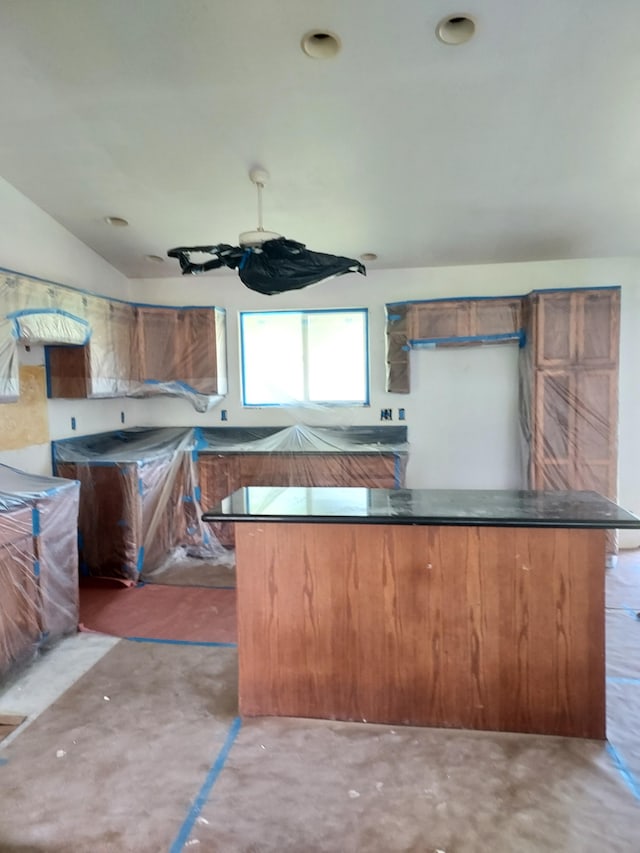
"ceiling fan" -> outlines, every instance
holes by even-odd
[[[301,288],[351,272],[367,275],[364,265],[357,260],[308,250],[304,244],[286,238],[277,233],[264,230],[262,222],[262,192],[269,176],[265,170],[256,167],[248,174],[258,191],[258,226],[256,230],[243,232],[239,236],[239,245],[218,244],[209,246],[181,247],[171,249],[166,253],[179,261],[183,275],[195,275],[225,266],[231,269],[237,269],[241,280],[248,288],[267,295],[271,295]],[[191,253],[211,255],[211,259],[200,263],[191,262]]]

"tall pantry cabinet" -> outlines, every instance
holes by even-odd
[[[525,312],[526,346],[523,351],[523,368],[521,372],[523,388],[522,424],[530,443],[529,470],[529,488],[559,490],[566,489],[593,490],[613,499],[617,490],[617,437],[620,292],[618,288],[534,292],[526,299]]]

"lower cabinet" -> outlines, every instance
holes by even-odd
[[[79,547],[81,572],[85,575],[136,582],[142,572],[156,570],[172,549],[189,541],[190,531],[198,522],[193,495],[191,452],[171,452],[131,461],[56,462],[58,476],[80,480],[82,497],[79,518]]]
[[[351,454],[313,453],[200,453],[198,460],[198,470],[201,493],[201,505],[203,509],[212,507],[234,491],[244,486],[269,486],[332,487],[348,486],[391,489],[403,487],[406,467],[406,456],[395,453],[355,453]],[[225,548],[233,548],[235,543],[233,523],[222,522],[211,524],[214,535]]]
[[[0,675],[5,674],[13,667],[29,659],[37,649],[40,637],[37,578],[35,572],[36,561],[30,509],[24,508],[0,514]]]

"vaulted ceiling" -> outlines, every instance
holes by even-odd
[[[467,0],[460,6],[453,0],[145,0],[0,0],[0,175],[130,278],[178,275],[177,262],[153,263],[144,256],[161,255],[173,246],[237,242],[238,233],[257,226],[256,195],[247,173],[261,164],[272,176],[264,194],[264,227],[307,244],[311,249],[356,257],[368,251],[379,255],[371,269],[637,254],[640,217],[640,3],[636,0]],[[441,18],[463,13],[475,19],[476,35],[464,45],[452,46],[439,41],[434,32]],[[311,29],[337,33],[343,47],[334,59],[310,59],[300,48],[301,37]],[[130,226],[118,229],[104,222],[107,215],[125,217]]]

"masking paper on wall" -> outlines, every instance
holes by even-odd
[[[21,365],[19,369],[20,395],[18,402],[0,405],[0,427],[2,450],[13,450],[49,442],[45,370],[44,366]]]

